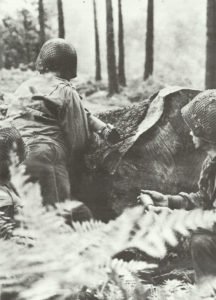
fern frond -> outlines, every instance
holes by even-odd
[[[84,233],[88,233],[90,234],[96,231],[101,230],[103,229],[101,228],[105,228],[106,224],[101,221],[91,219],[90,221],[86,221],[81,223],[79,222],[72,222],[73,230],[80,234]]]
[[[112,274],[124,273],[122,280],[131,280],[131,285],[137,282],[133,274],[140,270],[146,270],[153,266],[145,262],[126,262],[111,259],[117,254],[129,248],[137,248],[154,257],[160,258],[165,256],[167,252],[167,245],[175,246],[178,242],[176,235],[188,236],[190,232],[200,227],[211,230],[216,221],[216,214],[212,211],[195,210],[190,212],[184,211],[163,212],[157,216],[153,211],[146,214],[141,206],[125,210],[122,215],[106,224],[98,221],[90,221],[82,223],[77,222],[72,224],[72,228],[66,225],[63,218],[59,212],[53,209],[48,210],[43,207],[40,192],[40,187],[36,184],[26,184],[26,177],[22,168],[13,169],[13,181],[21,197],[21,203],[22,209],[17,217],[20,227],[13,230],[13,237],[9,240],[0,240],[0,284],[5,284],[9,290],[13,286],[19,293],[19,298],[35,300],[51,297],[70,295],[84,286],[97,289],[113,279]],[[125,287],[116,278],[115,284],[120,286],[121,293],[124,297]]]
[[[193,296],[194,290],[194,286],[189,284],[185,284],[185,283],[178,280],[167,280],[161,287],[157,288],[155,292],[152,297],[153,300],[155,299],[156,300],[164,299],[169,300],[179,300],[192,299],[197,300],[199,299],[196,294],[196,298],[194,297]]]
[[[155,264],[148,264],[147,262],[141,261],[136,261],[132,260],[128,262],[124,261],[121,258],[120,260],[115,258],[116,259],[111,260],[110,266],[108,266],[118,274],[125,271],[126,270],[132,273],[136,273],[143,270],[150,270],[155,268],[158,266]]]
[[[13,231],[15,227],[15,222],[14,222],[2,212],[0,212],[0,238],[3,239],[9,239],[12,235]]]

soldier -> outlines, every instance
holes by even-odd
[[[26,155],[26,151],[24,142],[19,132],[15,127],[11,127],[7,124],[0,124],[4,126],[0,128],[0,238],[9,238],[15,226],[18,226],[18,222],[15,219],[15,214],[19,213],[21,206],[20,199],[19,195],[11,181],[10,168],[11,162],[12,164],[13,155],[16,155],[15,163],[21,164],[24,160]],[[91,212],[83,205],[81,205],[79,201],[74,201],[71,203],[63,203],[58,207],[61,214],[65,219],[66,224],[71,225],[71,222],[80,221],[84,221],[88,220],[91,216]]]
[[[0,237],[6,238],[9,237],[15,224],[14,221],[14,215],[18,212],[18,208],[20,204],[18,193],[13,185],[10,180],[10,172],[9,168],[11,163],[11,158],[12,152],[16,153],[18,159],[18,163],[20,163],[24,160],[25,154],[25,148],[24,143],[20,134],[14,127],[6,126],[1,128],[0,129]]]
[[[196,149],[201,148],[207,152],[207,157],[203,164],[198,185],[199,189],[198,192],[189,194],[182,192],[177,195],[165,195],[155,191],[143,190],[139,198],[144,205],[154,205],[160,207],[168,207],[172,209],[184,209],[189,210],[194,208],[215,209],[216,205],[216,90],[208,90],[199,94],[189,103],[182,109],[182,115],[186,123],[191,130],[191,135]],[[191,248],[192,256],[197,282],[201,283],[205,280],[207,276],[216,276],[216,233],[213,231],[200,231],[192,235],[191,244]],[[145,194],[151,197],[152,201],[153,202],[145,203]]]
[[[27,146],[27,157],[25,162],[32,181],[39,181],[41,187],[43,199],[45,205],[54,205],[58,202],[73,198],[78,184],[79,173],[83,163],[83,156],[91,140],[94,130],[100,134],[112,132],[109,126],[94,117],[84,109],[80,98],[71,80],[77,76],[77,56],[75,48],[69,44],[63,39],[52,39],[43,44],[36,62],[36,68],[40,74],[26,81],[16,90],[14,100],[8,110],[8,118],[19,130]]]

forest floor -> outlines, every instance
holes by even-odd
[[[144,100],[165,86],[160,80],[156,81],[150,78],[147,82],[138,81],[134,81],[129,84],[128,87],[122,88],[120,94],[109,97],[107,95],[107,86],[102,82],[96,83],[92,80],[87,81],[83,79],[78,80],[75,83],[79,92],[83,97],[84,106],[89,109],[93,113],[97,113],[122,107]],[[186,295],[190,292],[193,281],[193,274],[190,257],[175,253],[171,259],[168,258],[160,267],[153,276],[154,284],[151,283],[151,287],[157,286],[164,291],[169,293],[172,289],[176,291],[177,295],[180,290],[180,296]],[[0,99],[4,99],[3,95],[13,93],[20,84],[36,74],[30,70],[26,71],[22,71],[13,69],[15,70],[0,70]],[[159,296],[152,298],[156,300],[167,299],[176,299],[173,292],[171,293],[172,297],[166,297],[166,298]]]
[[[120,88],[120,93],[111,97],[107,97],[107,86],[102,82],[97,83],[92,79],[87,80],[83,77],[81,77],[73,82],[81,95],[84,96],[83,103],[91,112],[96,113],[109,110],[115,109],[124,106],[133,104],[134,102],[138,102],[148,98],[150,96],[165,86],[163,82],[151,78],[145,82],[141,80],[135,80],[129,83],[127,87],[123,88]],[[18,69],[6,70],[4,69],[0,71],[0,99],[2,94],[13,93],[20,84],[31,77],[35,76],[35,72],[30,70],[24,71]]]

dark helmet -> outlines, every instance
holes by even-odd
[[[15,152],[19,158],[20,162],[24,160],[25,156],[25,145],[23,140],[18,130],[14,127],[7,126],[9,127],[4,127],[0,128],[0,162],[3,162],[10,161],[11,150]]]
[[[11,154],[15,153],[19,159],[18,163],[22,162],[24,160],[26,152],[25,151],[25,145],[23,140],[19,132],[15,127],[9,127],[4,127],[0,128],[0,180],[9,180],[10,176],[10,172],[9,167],[11,164]]]
[[[77,77],[77,54],[75,48],[63,39],[59,38],[54,38],[56,39],[51,39],[46,42],[42,47],[36,61],[36,69],[41,73],[50,72],[48,71],[55,72],[59,72],[60,74],[67,75],[70,79]]]
[[[216,143],[216,90],[207,90],[200,93],[190,102],[182,108],[181,112],[184,119],[186,123],[190,128],[196,136],[210,142]]]

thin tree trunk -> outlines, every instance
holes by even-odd
[[[111,95],[115,93],[118,93],[119,90],[118,81],[116,69],[116,62],[115,49],[114,32],[113,19],[112,0],[106,0],[106,11],[107,31],[107,61],[108,75],[109,91],[109,95]]]
[[[45,42],[46,39],[45,34],[45,16],[43,0],[39,0],[38,7],[38,11],[39,15],[38,13],[39,25],[40,29],[39,34],[40,46],[42,46]]]
[[[154,40],[154,0],[148,0],[147,17],[147,23],[146,42],[146,52],[145,63],[144,80],[145,80],[150,76],[153,74],[154,56],[154,44],[153,46]]]
[[[209,89],[216,88],[216,0],[207,0],[207,35],[206,56],[206,76],[205,81],[206,89]]]
[[[124,28],[123,24],[122,7],[122,1],[120,0],[118,0],[118,6],[119,24],[119,37],[118,41],[119,47],[119,81],[120,85],[125,86],[126,86],[125,66],[125,59],[124,42]]]
[[[96,70],[95,77],[96,81],[100,81],[102,79],[101,72],[101,67],[100,52],[99,35],[98,28],[97,13],[96,4],[96,0],[93,0],[94,19],[95,39],[95,56]]]
[[[30,45],[28,39],[28,19],[25,11],[23,11],[23,24],[25,39],[26,60],[25,63],[30,63],[31,61],[30,49]]]
[[[65,38],[65,34],[64,19],[63,7],[62,0],[57,0],[58,12],[58,25],[59,35],[58,33],[59,38]]]
[[[3,57],[4,49],[2,41],[0,41],[0,69],[2,69],[4,65],[3,61]]]

